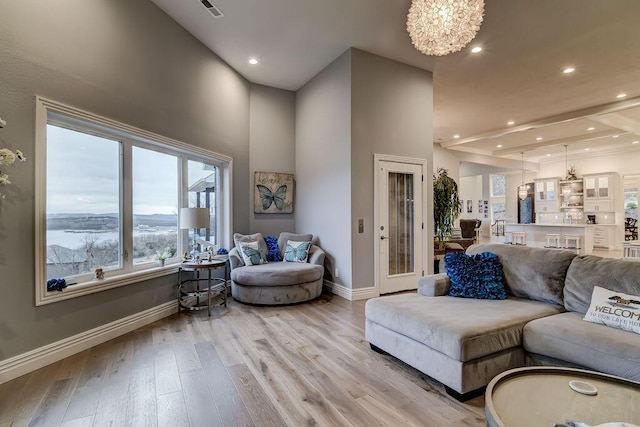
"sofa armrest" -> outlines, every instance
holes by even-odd
[[[233,247],[229,252],[229,256],[230,268],[232,270],[236,268],[241,267],[245,265],[243,260],[241,256],[238,252],[237,248]]]
[[[450,285],[450,281],[449,276],[445,273],[441,273],[439,274],[429,275],[419,279],[418,288],[418,292],[420,295],[433,297],[436,296],[444,296],[448,294],[449,289]]]
[[[315,264],[317,265],[324,266],[324,264],[325,252],[319,247],[315,245],[311,245],[310,250],[309,248],[309,253],[307,262],[311,264]]]

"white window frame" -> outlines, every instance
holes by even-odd
[[[218,244],[224,247],[230,247],[232,224],[232,206],[231,199],[233,158],[150,132],[38,96],[36,97],[35,204],[35,304],[38,306],[94,293],[151,279],[177,273],[179,262],[177,258],[163,268],[148,264],[134,265],[125,270],[114,272],[107,272],[102,280],[90,280],[69,286],[62,291],[47,292],[46,265],[47,256],[46,237],[47,164],[46,151],[47,124],[52,119],[64,122],[65,126],[73,129],[77,126],[78,130],[112,138],[116,137],[123,141],[123,147],[130,152],[133,140],[135,146],[177,156],[181,160],[178,172],[186,183],[186,164],[189,159],[217,166],[216,197],[218,211],[216,228],[218,232],[217,238]],[[124,157],[121,176],[129,182],[121,187],[125,192],[123,201],[130,197],[131,185],[130,181],[131,158]],[[120,207],[124,214],[121,220],[123,234],[125,227],[132,227],[130,217],[132,206]],[[179,187],[178,199],[180,206],[188,206],[188,193]],[[178,234],[178,245],[179,249],[188,239],[188,230],[180,230]]]

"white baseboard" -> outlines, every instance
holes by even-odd
[[[348,288],[342,285],[334,283],[328,280],[324,280],[324,286],[328,288],[331,292],[346,299],[351,301],[367,299],[378,297],[379,295],[375,287],[370,287],[354,289]]]
[[[171,301],[160,305],[84,332],[10,358],[0,361],[0,384],[4,383],[45,366],[127,333],[177,312],[177,301]]]

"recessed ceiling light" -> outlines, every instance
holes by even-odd
[[[549,153],[547,153],[546,156],[549,157],[552,155]]]
[[[515,121],[509,121],[506,123],[510,126],[514,125],[515,123]]]
[[[632,144],[636,144],[640,143],[640,141],[636,141],[638,140],[634,141],[633,140]]]
[[[258,64],[258,60],[254,58],[251,58],[248,60],[249,64],[254,65]]]
[[[496,146],[498,147],[496,148],[501,148],[504,146],[500,144]]]
[[[616,98],[621,99],[626,97],[628,95],[625,93],[621,93],[617,95]]]
[[[618,135],[613,135],[612,138],[617,138],[620,136]]]
[[[476,46],[471,49],[472,54],[473,53],[478,53],[482,51],[484,49],[480,46]]]
[[[539,141],[543,140],[543,138],[541,137],[537,137],[536,140]]]
[[[456,134],[457,135],[453,135],[454,140],[455,139],[459,139],[460,137],[460,135]]]
[[[595,130],[595,127],[591,127],[587,128],[587,131],[591,131]]]
[[[564,74],[570,74],[574,72],[575,70],[575,68],[573,67],[566,67],[563,71]]]
[[[584,151],[590,151],[590,148],[585,148]]]

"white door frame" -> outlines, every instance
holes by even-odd
[[[379,275],[380,255],[379,205],[381,202],[379,194],[379,190],[381,185],[379,172],[380,168],[380,162],[384,161],[389,162],[403,163],[420,166],[422,169],[422,195],[423,199],[422,208],[422,221],[424,224],[422,231],[423,268],[426,276],[428,273],[428,263],[431,258],[428,254],[427,250],[428,246],[427,241],[427,231],[431,224],[427,220],[427,207],[432,205],[428,200],[427,185],[424,184],[430,181],[424,179],[425,169],[427,161],[426,159],[415,158],[381,154],[374,153],[374,158],[374,254],[374,281],[375,295],[380,297],[380,279]],[[418,284],[416,282],[416,289]]]

